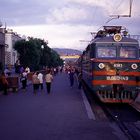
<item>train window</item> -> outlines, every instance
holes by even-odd
[[[97,50],[97,57],[100,58],[115,58],[116,56],[116,47],[109,47],[111,46],[107,47],[103,46],[104,47],[98,47]]]
[[[134,47],[121,47],[120,50],[120,57],[123,58],[137,58],[137,49]]]

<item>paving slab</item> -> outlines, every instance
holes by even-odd
[[[110,140],[108,139],[115,140],[128,140],[118,127],[114,123],[107,121],[98,121],[94,118],[94,114],[89,114],[89,106],[85,105],[83,96],[81,90],[79,90],[76,80],[73,87],[70,87],[68,75],[64,73],[55,76],[53,81],[52,86],[51,94],[47,94],[45,83],[44,84],[44,90],[39,89],[36,95],[33,93],[33,89],[31,83],[26,90],[20,90],[16,93],[10,93],[6,96],[2,95],[0,97],[0,139],[3,140],[79,140]]]

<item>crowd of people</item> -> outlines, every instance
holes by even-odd
[[[33,90],[36,95],[37,90],[40,88],[42,91],[43,89],[43,82],[45,78],[45,80],[47,91],[47,93],[50,94],[51,89],[51,85],[53,78],[53,74],[52,76],[51,70],[47,70],[47,73],[44,78],[43,74],[40,72],[34,72],[33,76],[32,76]]]
[[[38,71],[32,72],[32,78],[31,82],[32,80],[33,90],[34,94],[36,94],[39,89],[43,90],[44,89],[43,84],[45,80],[46,86],[46,88],[49,95],[51,90],[51,85],[53,78],[53,74],[57,74],[56,73],[53,69],[53,73],[52,70],[48,69],[47,69],[45,74],[41,73],[43,72]],[[22,71],[24,72],[22,72],[20,80],[22,84],[22,89],[26,89],[27,85],[28,73],[30,73],[28,69],[28,72],[26,68],[25,70]]]
[[[27,83],[29,79],[28,78],[28,74],[31,75],[31,79],[30,80],[32,81],[30,81],[33,87],[33,93],[36,94],[37,94],[38,90],[39,90],[43,91],[44,87],[43,84],[44,86],[43,82],[44,84],[45,82],[45,86],[48,94],[52,93],[51,92],[51,88],[52,82],[54,78],[55,75],[59,72],[61,73],[63,70],[63,68],[58,69],[56,68],[48,69],[44,70],[47,72],[36,71],[34,72],[30,72],[30,68],[28,67],[24,68],[22,68],[22,71],[21,69],[19,76],[20,82],[22,86],[22,89],[25,90],[27,89],[27,85],[29,85]],[[73,87],[76,75],[77,75],[79,83],[78,86],[79,89],[81,89],[81,73],[77,73],[74,68],[70,68],[66,70],[64,68],[64,70],[68,75],[68,76],[70,83],[70,87]],[[9,84],[7,78],[8,74],[7,76],[5,72],[3,72],[1,76],[1,81],[3,89],[3,94],[6,95],[7,95],[7,92]]]
[[[76,68],[70,67],[66,70],[69,76],[70,86],[71,87],[73,87],[75,79],[76,79],[77,76],[78,80],[77,78],[78,83],[78,88],[81,89],[82,85],[82,72],[75,69]]]

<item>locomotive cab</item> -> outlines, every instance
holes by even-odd
[[[139,79],[140,71],[139,48],[139,46],[138,41],[127,36],[121,34],[121,26],[115,27],[117,26],[105,26],[103,32],[98,33],[89,45],[83,55],[82,68],[83,74],[83,78],[87,84],[93,91],[93,93],[97,95],[102,102],[118,103],[121,102],[125,103],[129,103],[133,101],[137,95],[139,91],[140,83]]]

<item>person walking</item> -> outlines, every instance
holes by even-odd
[[[4,92],[2,93],[5,95],[7,95],[8,83],[7,78],[6,80],[6,76],[4,72],[2,72],[1,79],[2,87]]]
[[[25,69],[25,70],[27,74],[30,73],[30,68],[27,66]]]
[[[50,94],[51,89],[51,85],[53,78],[53,77],[50,70],[48,70],[48,72],[45,77],[47,90],[48,94]]]
[[[24,67],[22,65],[20,68],[20,73],[21,75],[24,71]]]
[[[33,89],[34,94],[36,94],[37,89],[38,91],[39,86],[39,82],[40,82],[38,78],[37,72],[34,72],[33,76],[32,77]]]
[[[70,70],[68,74],[69,74],[70,86],[73,87],[74,83],[74,70]]]
[[[27,85],[27,74],[24,70],[23,73],[22,72],[20,80],[22,84],[22,89],[26,89]]]
[[[43,89],[43,75],[40,71],[38,74],[38,78],[40,83],[39,84],[39,88],[40,86],[42,91]]]

